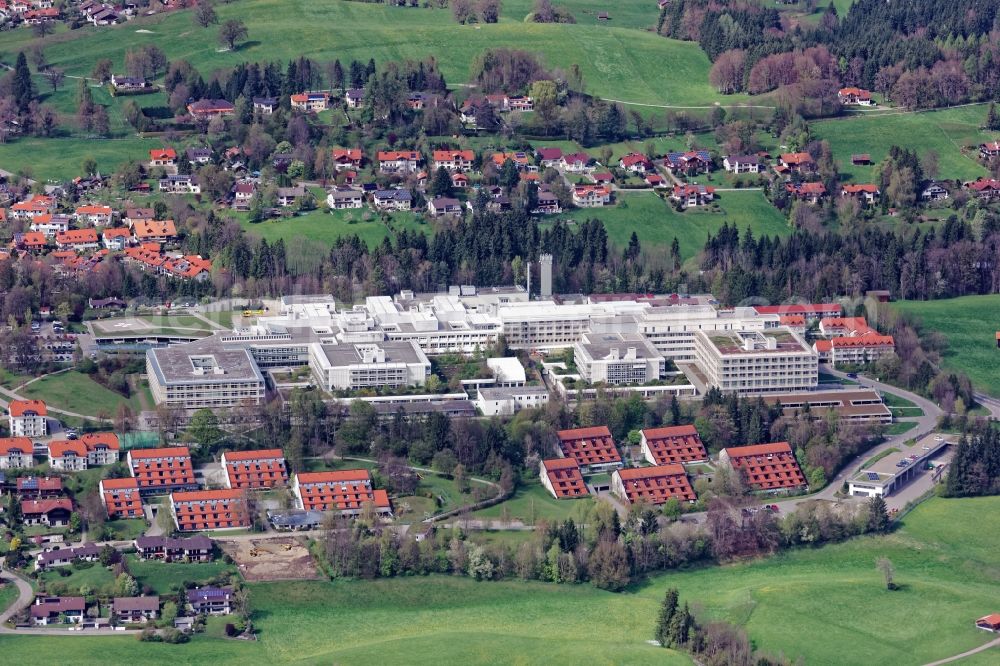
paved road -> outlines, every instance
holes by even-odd
[[[975,399],[989,411],[992,418],[996,418],[1000,419],[1000,400],[980,393],[975,393],[974,395]]]
[[[20,577],[7,571],[0,571],[0,578],[12,582],[17,586],[19,593],[18,598],[13,602],[9,608],[0,613],[0,633],[17,633],[17,630],[12,630],[5,627],[5,623],[9,620],[21,610],[31,604],[34,597],[34,593],[30,584]]]
[[[996,647],[1000,647],[1000,638],[996,638],[988,642],[983,645],[954,656],[926,664],[924,666],[938,666],[944,664],[953,662],[964,658],[987,650]]]

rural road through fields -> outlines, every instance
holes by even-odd
[[[948,663],[954,662],[995,647],[1000,647],[1000,638],[996,638],[978,647],[954,656],[926,664],[923,666],[937,666]]]

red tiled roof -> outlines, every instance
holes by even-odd
[[[790,165],[797,165],[814,163],[810,154],[806,152],[799,152],[797,153],[780,154],[780,160],[784,163]]]
[[[863,335],[852,337],[838,337],[831,340],[832,347],[836,348],[894,346],[894,340],[893,336],[888,336],[880,335],[872,331]]]
[[[727,448],[722,450],[728,455],[731,465],[745,473],[747,482],[754,488],[763,489],[791,488],[805,485],[805,479],[792,452],[790,445],[786,442],[773,443]]]
[[[576,461],[570,457],[542,460],[545,473],[557,499],[571,497],[580,497],[590,494]]]
[[[435,162],[448,161],[458,161],[462,160],[467,161],[472,161],[475,157],[474,151],[470,150],[435,150],[433,153],[433,159]]]
[[[149,154],[151,160],[159,160],[176,159],[177,155],[175,150],[172,148],[166,148],[164,149],[150,149]]]
[[[332,156],[335,160],[344,159],[354,162],[361,162],[363,155],[362,150],[358,148],[351,149],[337,148],[332,149]]]
[[[55,458],[65,457],[67,453],[71,453],[79,457],[86,457],[87,453],[87,446],[80,440],[73,441],[57,440],[52,440],[48,445],[49,455]]]
[[[242,498],[242,492],[236,489],[219,489],[215,490],[208,490],[177,492],[171,494],[173,503],[231,500],[236,500]]]
[[[173,220],[165,220],[161,221],[151,220],[138,220],[134,222],[132,229],[133,233],[138,240],[161,237],[173,237],[177,235],[176,227]]]
[[[560,446],[564,456],[574,458],[581,466],[585,465],[602,464],[620,462],[621,458],[612,438],[610,432],[606,426],[558,431]]]
[[[18,417],[25,415],[26,412],[32,412],[39,416],[47,416],[47,410],[44,401],[38,400],[14,400],[9,403],[9,412],[11,416]]]
[[[127,228],[121,227],[117,227],[115,228],[105,229],[102,233],[103,238],[107,239],[118,238],[129,238],[132,234]]]
[[[104,205],[84,205],[79,207],[75,211],[77,215],[110,215],[113,211],[111,207]]]
[[[57,509],[63,509],[68,511],[72,511],[72,501],[68,498],[55,498],[35,500],[22,500],[21,504],[22,514],[45,514]]]
[[[419,152],[415,151],[378,151],[377,156],[378,161],[397,161],[401,160],[414,161],[420,161],[421,157]]]
[[[779,323],[783,326],[801,326],[805,325],[805,317],[801,315],[784,315],[779,317]]]
[[[832,341],[830,340],[821,339],[815,341],[814,346],[816,352],[828,352],[832,350]]]
[[[33,446],[31,440],[26,437],[6,437],[0,439],[0,455],[4,455],[12,451],[16,451],[26,455],[32,455],[33,451]]]
[[[839,316],[842,310],[840,304],[830,303],[821,303],[817,304],[796,304],[764,306],[764,305],[753,306],[756,311],[760,314],[776,314],[783,315],[800,314],[804,316],[809,316],[815,314],[832,314]]]
[[[649,165],[651,164],[650,160],[644,155],[639,153],[630,153],[622,157],[620,161],[625,168],[638,164]]]
[[[850,194],[864,193],[879,194],[879,188],[874,184],[848,184],[843,186],[843,192]]]
[[[118,436],[112,432],[97,432],[95,433],[88,433],[81,436],[80,440],[87,446],[88,450],[92,450],[100,445],[112,450],[119,450],[120,445]]]
[[[100,484],[104,490],[115,490],[138,489],[138,483],[136,479],[131,477],[124,478],[106,479],[101,480]]]
[[[136,449],[130,450],[129,455],[133,460],[142,459],[177,457],[190,457],[190,452],[187,446],[182,446],[178,447],[165,447],[145,449]]]
[[[647,446],[656,464],[662,465],[708,459],[708,455],[697,431],[693,425],[683,425],[679,426],[647,429],[641,431]]]
[[[846,87],[839,90],[838,93],[841,96],[850,96],[852,95],[861,99],[870,99],[871,93],[867,90],[856,87]]]
[[[272,449],[225,452],[224,454],[227,462],[254,460],[269,458],[285,458],[282,449],[278,448]]]
[[[696,497],[683,466],[678,463],[658,466],[617,470],[615,474],[619,475],[627,498],[630,503],[643,502],[654,504],[661,504],[672,498],[684,501],[694,501]]]
[[[84,229],[78,229],[61,232],[56,235],[56,240],[57,244],[77,244],[98,243],[98,238],[97,231],[91,227]]]
[[[377,507],[387,508],[391,506],[387,493],[383,490],[372,489],[370,473],[363,469],[307,473],[302,473],[297,476],[298,493],[306,510],[359,510],[365,502],[371,502]]]
[[[26,490],[46,492],[62,491],[63,486],[61,477],[45,477],[29,476],[27,477],[18,477],[16,486],[18,491],[21,492]],[[33,487],[29,489],[24,487],[30,483]]]
[[[308,483],[325,483],[366,480],[370,481],[371,477],[370,472],[364,469],[349,470],[299,473],[297,476],[299,484]]]

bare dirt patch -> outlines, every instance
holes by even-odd
[[[304,542],[292,537],[272,539],[259,539],[219,540],[220,545],[235,561],[240,571],[248,581],[301,580],[319,579],[320,575]]]

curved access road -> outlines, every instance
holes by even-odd
[[[17,599],[6,609],[0,612],[0,633],[19,633],[27,630],[22,630],[10,629],[5,626],[7,621],[9,620],[24,608],[30,605],[34,598],[34,591],[30,584],[21,577],[7,571],[0,571],[0,578],[14,583],[18,589],[19,595]]]
[[[1000,647],[1000,638],[996,638],[978,647],[953,656],[926,664],[923,666],[938,666],[960,660],[995,647]]]

